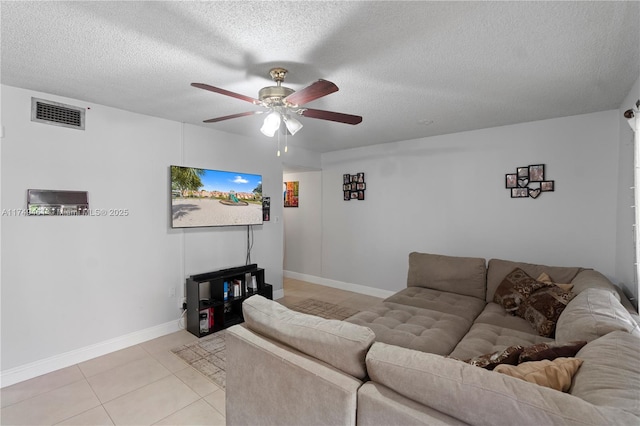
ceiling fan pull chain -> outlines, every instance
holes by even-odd
[[[277,134],[278,132],[277,141],[278,139],[277,146],[277,157],[279,157],[281,156],[280,149],[280,133],[278,130]]]

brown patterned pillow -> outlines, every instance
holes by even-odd
[[[469,364],[487,369],[488,370],[493,370],[498,365],[502,364],[517,365],[519,357],[524,347],[520,345],[516,345],[514,346],[510,346],[503,350],[488,354],[480,355],[463,361]]]
[[[556,323],[560,315],[567,305],[573,298],[575,294],[563,290],[559,287],[553,286],[542,288],[535,291],[525,300],[521,307],[523,312],[522,317],[528,321],[540,336],[549,337],[553,337],[555,331]]]
[[[545,360],[553,360],[560,357],[574,357],[578,352],[587,342],[585,341],[571,341],[573,342],[561,343],[554,342],[546,343],[540,343],[525,347],[519,357],[518,364],[524,362]]]
[[[506,276],[496,290],[494,296],[494,302],[502,306],[505,310],[513,315],[524,317],[524,309],[523,302],[533,293],[541,288],[553,286],[553,283],[549,284],[537,281],[531,277],[520,268],[516,268]]]

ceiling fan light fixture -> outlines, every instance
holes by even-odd
[[[300,122],[296,119],[288,115],[283,115],[283,119],[287,129],[291,135],[295,135],[303,126],[301,122]]]
[[[276,111],[273,111],[267,115],[260,130],[263,134],[269,137],[273,137],[276,131],[280,128],[281,122],[281,117],[280,113]]]

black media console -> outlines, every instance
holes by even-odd
[[[186,280],[187,294],[187,330],[199,338],[221,330],[244,321],[242,313],[242,302],[251,295],[259,294],[269,299],[273,299],[272,286],[264,282],[264,268],[258,268],[256,263],[249,265],[231,268],[191,276]]]

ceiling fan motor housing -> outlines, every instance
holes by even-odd
[[[259,99],[263,102],[268,105],[281,105],[283,104],[282,100],[294,92],[294,90],[283,86],[268,86],[260,89],[259,94]]]

